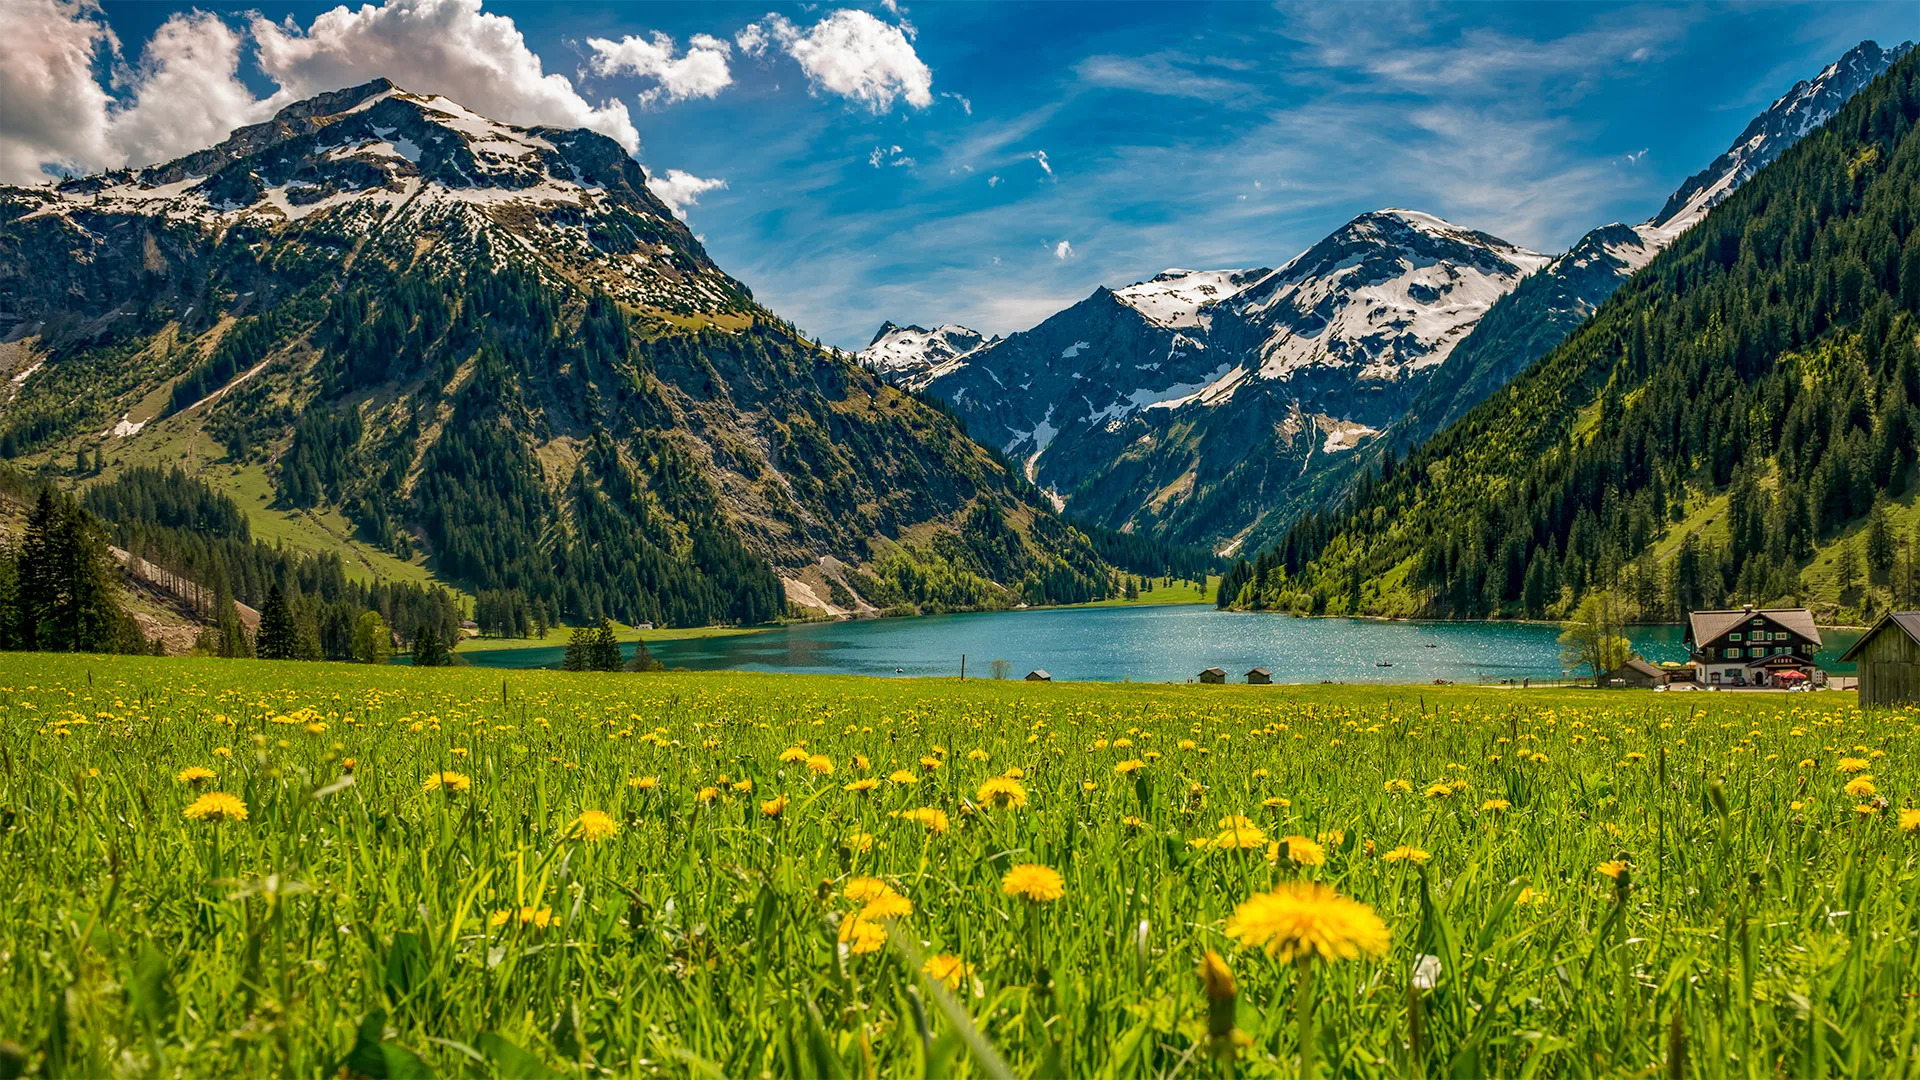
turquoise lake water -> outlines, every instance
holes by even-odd
[[[965,653],[968,677],[988,677],[991,660],[1007,660],[1015,679],[1038,667],[1059,680],[1186,681],[1207,667],[1222,666],[1236,683],[1250,667],[1268,667],[1277,682],[1430,683],[1438,678],[1462,683],[1561,678],[1556,626],[1543,624],[1444,622],[1392,622],[1217,611],[1204,605],[1069,608],[805,624],[744,635],[650,642],[654,656],[674,668],[895,676],[954,676]],[[559,666],[564,649],[560,642],[550,647],[462,653],[474,666],[516,668]],[[1654,661],[1686,659],[1680,627],[1632,627],[1628,635],[1638,651]],[[1858,633],[1831,631],[1818,661],[1831,672],[1851,672],[1835,661]]]

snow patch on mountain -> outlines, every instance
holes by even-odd
[[[933,380],[964,367],[968,357],[996,339],[956,324],[944,324],[930,330],[916,325],[901,326],[888,322],[881,327],[867,348],[856,354],[857,361],[890,381],[918,390]]]
[[[1123,303],[1162,326],[1184,328],[1201,328],[1205,326],[1203,309],[1208,305],[1227,300],[1271,271],[1264,269],[1198,271],[1170,268],[1149,280],[1114,290],[1114,294]]]

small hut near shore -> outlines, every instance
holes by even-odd
[[[1855,662],[1858,668],[1858,704],[1862,707],[1888,707],[1920,703],[1920,611],[1890,613],[1883,617],[1841,657],[1841,662]]]
[[[1049,672],[1043,669],[1036,669],[1029,672],[1025,677],[1025,681],[1036,682],[1048,682],[1052,681],[1052,677]]]

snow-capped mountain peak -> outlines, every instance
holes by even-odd
[[[1236,297],[1227,306],[1242,324],[1262,378],[1286,378],[1309,366],[1351,369],[1355,378],[1388,381],[1440,363],[1491,304],[1551,258],[1422,212],[1391,208],[1358,216]]]
[[[1750,123],[1728,150],[1675,191],[1660,212],[1642,226],[1643,233],[1658,233],[1653,239],[1662,246],[1705,216],[1709,210],[1794,143],[1831,118],[1846,101],[1913,48],[1911,40],[1884,51],[1872,40],[1862,42],[1810,80],[1801,80]]]
[[[1114,290],[1116,298],[1158,325],[1174,328],[1196,328],[1204,325],[1201,308],[1227,300],[1270,272],[1266,268],[1256,269],[1200,271],[1170,268],[1145,281]]]
[[[685,313],[738,309],[748,294],[713,265],[701,245],[648,187],[646,173],[617,143],[592,131],[510,125],[486,118],[444,97],[412,94],[384,78],[292,104],[266,122],[242,128],[214,147],[162,164],[23,188],[0,188],[0,201],[22,221],[46,218],[87,235],[89,222],[113,215],[144,215],[216,232],[239,226],[276,233],[286,229],[350,244],[375,232],[405,232],[459,245],[491,244],[506,257],[536,260],[551,271],[591,282],[631,304]]]

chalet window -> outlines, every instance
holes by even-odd
[[[1723,656],[1727,659],[1739,659],[1741,655],[1741,650],[1737,648],[1728,648],[1723,650]]]
[[[1742,640],[1742,635],[1738,632],[1734,632],[1729,635],[1729,640],[1732,641],[1737,642]]]

